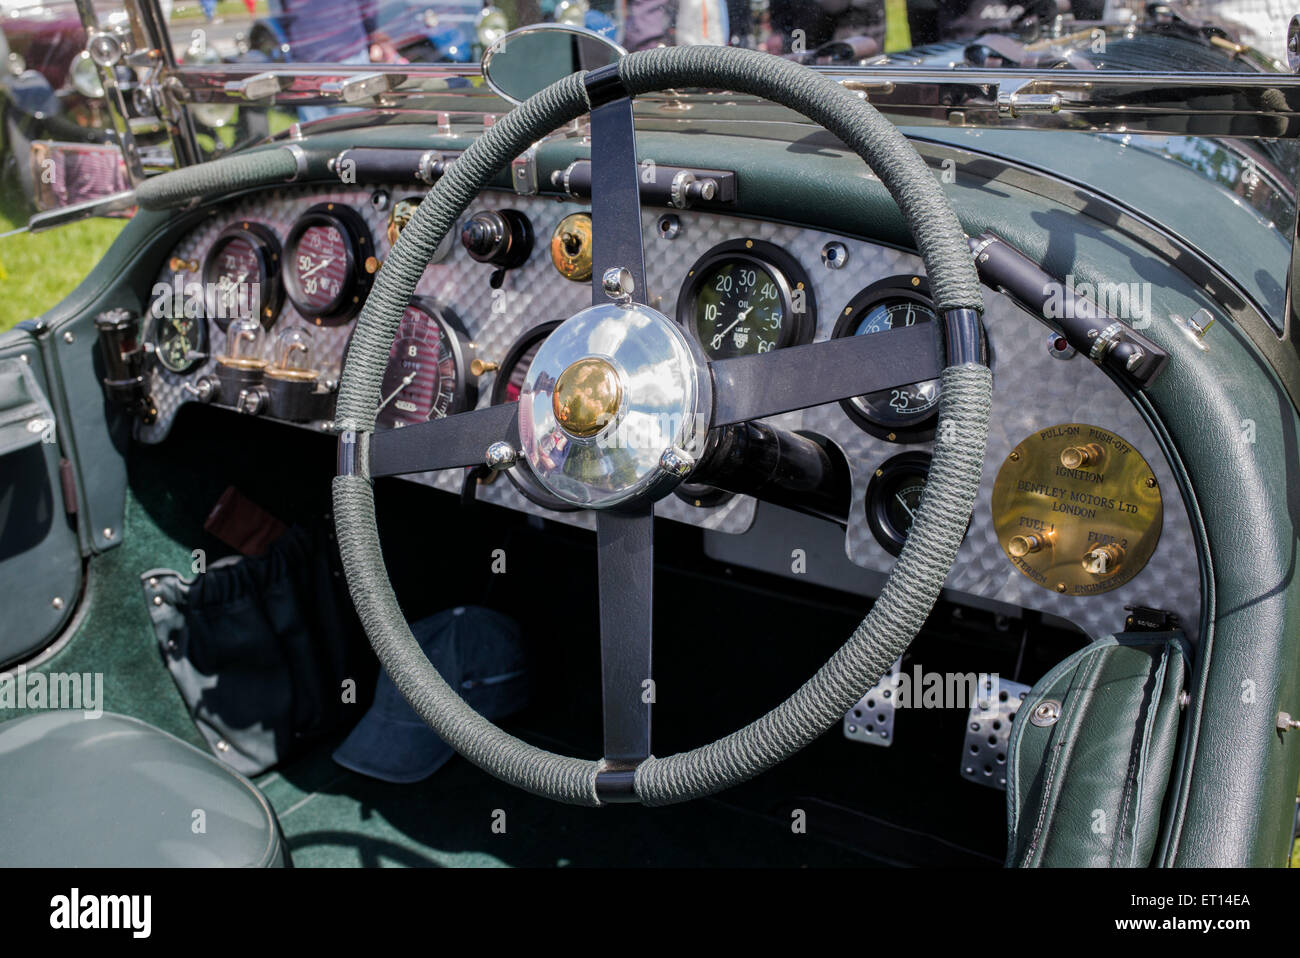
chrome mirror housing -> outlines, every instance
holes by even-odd
[[[579,70],[593,70],[618,61],[627,50],[600,33],[564,23],[545,23],[523,27],[501,36],[487,47],[481,61],[481,69],[488,86],[499,95],[513,103],[520,103],[552,83]]]

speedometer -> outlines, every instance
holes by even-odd
[[[926,324],[934,331],[938,348],[938,319],[928,295],[924,278],[917,276],[902,276],[883,280],[859,292],[842,311],[833,332],[834,337],[878,334],[897,328]],[[906,384],[843,400],[840,405],[858,425],[873,434],[891,441],[908,442],[932,438],[941,384],[936,380]]]
[[[708,251],[690,270],[678,298],[678,321],[697,339],[709,359],[724,359],[757,354],[810,341],[817,318],[810,280],[796,261],[777,246],[760,240],[742,239],[721,244]]]
[[[459,323],[453,314],[424,297],[414,297],[404,312],[391,349],[381,391],[381,405],[376,422],[381,427],[397,427],[443,417],[472,407],[476,399],[476,390],[468,374],[468,348],[461,336]]]

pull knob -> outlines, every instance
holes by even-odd
[[[1082,446],[1069,446],[1062,450],[1059,457],[1062,466],[1068,469],[1090,468],[1098,466],[1104,457],[1104,450],[1098,443],[1090,443]]]
[[[475,213],[465,224],[461,233],[461,242],[472,259],[506,269],[521,266],[528,258],[532,250],[533,238],[531,225],[526,216],[513,210],[486,210]]]
[[[1040,551],[1043,547],[1049,544],[1046,536],[1033,534],[1029,535],[1015,535],[1008,541],[1007,550],[1010,555],[1017,558]]]
[[[1092,575],[1098,576],[1109,575],[1117,571],[1123,561],[1125,553],[1125,549],[1116,543],[1091,548],[1082,558],[1082,565],[1085,571]]]

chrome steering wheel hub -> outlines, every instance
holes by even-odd
[[[686,475],[704,448],[712,407],[711,381],[706,363],[678,325],[649,306],[630,302],[595,305],[572,316],[543,342],[527,372],[519,400],[519,430],[523,454],[538,481],[553,494],[568,503],[592,509],[612,508],[642,498],[653,501],[667,494]]]

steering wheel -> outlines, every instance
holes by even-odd
[[[636,52],[607,67],[563,78],[525,101],[483,133],[436,183],[394,245],[358,319],[338,398],[339,468],[332,487],[337,531],[349,590],[376,655],[412,708],[451,746],[482,769],[529,792],[566,803],[594,806],[618,802],[663,805],[709,795],[753,777],[813,741],[842,717],[911,642],[934,604],[969,522],[983,465],[992,387],[982,342],[980,286],[961,226],[933,176],[908,141],[876,110],[829,79],[784,59],[737,48],[700,46]],[[938,425],[928,480],[911,532],[881,594],[862,623],[821,669],[785,701],[742,729],[705,746],[660,759],[650,753],[653,504],[690,473],[712,430],[931,377],[943,365]],[[643,253],[631,96],[664,89],[704,87],[754,94],[791,108],[825,127],[861,156],[887,187],[909,223],[927,270],[944,337],[945,355],[936,358],[928,330],[916,327],[709,362],[678,324],[644,304]],[[596,510],[605,754],[600,762],[558,755],[530,745],[501,730],[469,708],[424,656],[406,623],[384,567],[375,519],[372,477],[484,464],[529,470],[548,491],[574,507]],[[519,400],[395,430],[374,431],[382,379],[399,318],[440,241],[497,171],[553,130],[589,112],[592,126],[593,305],[563,322],[540,347],[526,375]]]

